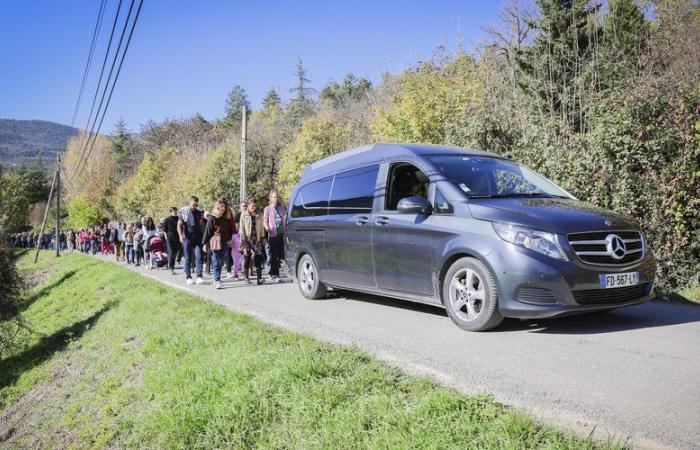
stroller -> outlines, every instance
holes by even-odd
[[[148,269],[159,268],[165,267],[168,262],[168,256],[166,252],[166,245],[164,240],[160,235],[150,236],[146,242],[146,251],[149,252],[149,256]]]

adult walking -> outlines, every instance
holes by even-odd
[[[247,209],[241,216],[240,232],[241,238],[241,251],[244,257],[244,275],[247,283],[250,283],[250,277],[253,267],[255,267],[257,280],[257,284],[263,284],[262,273],[262,266],[265,260],[265,249],[264,245],[265,231],[262,215],[258,212],[257,207],[256,200],[252,198],[247,201]]]
[[[222,267],[226,261],[226,257],[230,250],[229,245],[232,235],[235,230],[235,221],[231,210],[226,199],[220,196],[217,200],[208,217],[202,241],[202,244],[207,246],[208,254],[212,259],[212,267],[214,280],[216,289],[221,289],[221,275]]]
[[[150,249],[150,238],[157,236],[159,233],[153,218],[151,217],[146,217],[142,225],[143,237],[143,241],[142,243],[143,247],[144,259],[145,263],[149,269],[153,267],[151,266]]]
[[[196,280],[197,284],[203,283],[202,272],[202,261],[203,213],[198,207],[199,199],[195,196],[191,196],[189,205],[180,209],[177,226],[180,242],[182,244],[184,257],[184,270],[187,284],[191,285],[193,282],[191,274],[192,264],[192,258],[194,257]]]
[[[127,264],[135,264],[134,239],[134,229],[135,225],[133,223],[126,227],[124,235],[124,241],[126,260]]]
[[[279,269],[281,262],[284,257],[284,241],[286,229],[286,210],[280,201],[278,193],[273,189],[269,195],[269,205],[264,209],[263,218],[264,227],[268,235],[268,241],[270,252],[270,268],[269,273],[272,281],[281,281]]]
[[[175,275],[175,263],[177,256],[180,251],[180,238],[178,230],[178,208],[174,207],[170,207],[170,215],[163,220],[163,228],[166,238],[168,257],[168,267],[170,270],[172,275]]]
[[[241,263],[243,259],[241,252],[241,240],[240,233],[235,232],[232,237],[231,244],[231,256],[233,268],[233,276],[234,280],[239,280],[239,273],[241,269]],[[246,210],[247,206],[247,202],[241,202],[239,211],[234,214],[235,223],[238,225],[241,223],[241,217],[242,213]]]

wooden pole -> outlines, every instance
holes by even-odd
[[[38,260],[39,252],[45,229],[48,213],[56,184],[57,179],[58,175],[58,167],[55,172],[50,191],[43,219],[41,230],[39,236],[39,243],[35,243],[37,247],[36,248],[36,252],[34,262],[35,264]]]
[[[240,202],[245,201],[247,197],[247,175],[246,177],[247,167],[246,163],[247,155],[247,109],[245,104],[242,107],[241,137],[241,157],[240,166],[241,170],[240,181]]]
[[[61,157],[59,152],[57,155],[56,186],[56,198],[57,202],[56,219],[55,242],[56,257],[60,257],[60,221],[61,213],[60,215],[61,185]]]

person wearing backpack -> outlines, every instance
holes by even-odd
[[[187,284],[189,285],[193,284],[191,273],[192,265],[192,259],[194,256],[194,266],[197,284],[203,283],[202,272],[202,253],[203,223],[203,213],[198,207],[199,199],[195,196],[191,196],[189,205],[180,209],[179,214],[177,228],[184,258],[184,263],[183,267]]]

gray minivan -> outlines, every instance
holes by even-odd
[[[291,193],[285,260],[303,295],[313,300],[325,296],[328,287],[382,295],[445,307],[450,318],[462,329],[480,331],[496,327],[505,317],[540,318],[609,309],[643,302],[653,296],[654,266],[638,223],[631,217],[586,204],[533,171],[508,159],[478,150],[419,144],[377,144],[346,151],[310,165]]]

